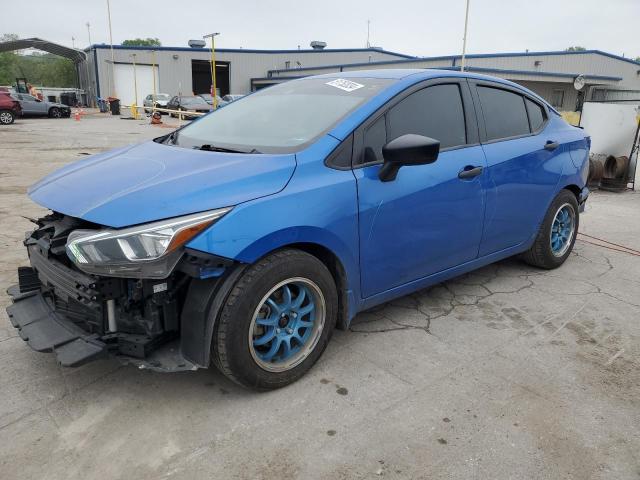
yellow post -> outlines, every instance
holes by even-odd
[[[136,62],[136,55],[135,53],[131,55],[133,59],[134,80],[134,93],[135,103],[134,103],[137,107],[138,102],[137,91],[137,83]],[[132,116],[137,119],[137,110],[135,110],[135,112],[136,113],[132,112]]]
[[[155,75],[156,55],[156,51],[152,49],[152,67],[153,87],[152,108],[152,116],[155,111],[156,105],[156,80]]]
[[[213,110],[217,109],[217,94],[216,77],[215,54],[215,36],[219,35],[219,32],[206,35],[202,38],[211,38],[211,69],[212,81],[213,89],[212,96]]]
[[[213,83],[213,109],[216,110],[217,108],[217,98],[216,75],[215,52],[215,36],[212,36],[212,52],[211,50],[212,58]]]

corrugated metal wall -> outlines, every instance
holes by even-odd
[[[232,52],[216,51],[216,61],[230,62],[230,93],[242,94],[251,92],[251,78],[266,76],[269,70],[297,66],[299,61],[301,67],[387,60],[400,58],[392,54],[375,50],[331,51],[307,51],[303,50],[286,52]],[[179,93],[190,94],[192,89],[192,60],[210,60],[209,50],[190,49],[188,50],[159,50],[154,53],[159,72],[159,82],[158,91],[174,95]],[[93,65],[94,50],[98,63],[98,75],[100,94],[105,97],[112,93],[111,52],[107,47],[88,51],[89,70],[94,70]],[[119,63],[133,63],[133,53],[137,64],[150,64],[154,63],[154,54],[149,50],[139,49],[114,49],[114,62]],[[91,84],[95,75],[90,76]]]

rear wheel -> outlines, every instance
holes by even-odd
[[[49,111],[49,117],[54,118],[61,118],[62,116],[62,114],[59,108],[56,107],[52,107]]]
[[[266,257],[247,270],[233,289],[220,314],[212,346],[214,362],[225,375],[241,385],[258,390],[268,390],[283,387],[297,380],[309,370],[318,359],[326,347],[336,322],[337,314],[337,296],[335,284],[329,270],[316,258],[300,250],[282,250]]]
[[[12,112],[8,110],[4,110],[0,111],[0,124],[7,125],[11,124],[14,122],[15,118],[15,114]]]
[[[546,214],[535,241],[531,248],[522,257],[527,263],[541,268],[550,269],[556,268],[563,264],[570,254],[575,241],[579,225],[579,216],[578,205],[575,195],[567,190],[562,190],[554,200]]]

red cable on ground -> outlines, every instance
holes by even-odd
[[[640,257],[640,251],[621,245],[611,242],[589,235],[584,234],[579,232],[578,235],[581,235],[590,238],[609,245],[607,245],[605,245],[587,240],[581,238],[580,241],[596,246],[614,251],[630,254],[631,255]],[[608,246],[613,245],[616,247]],[[621,248],[614,248],[619,247]]]
[[[593,236],[580,232],[578,232],[578,235],[580,235],[600,241],[605,243],[619,247],[636,252],[636,253],[640,254],[640,251],[633,248],[611,242],[597,237]]]

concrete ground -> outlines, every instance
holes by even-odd
[[[155,137],[171,130],[148,126],[146,122],[91,115],[80,120],[27,119],[0,129],[0,393],[0,477],[4,479],[150,479],[165,478],[212,479],[364,478],[555,479],[639,479],[640,471],[640,256],[596,245],[594,239],[580,235],[573,254],[562,268],[550,272],[533,269],[515,260],[507,260],[360,315],[349,332],[337,331],[325,355],[306,377],[288,388],[262,395],[242,389],[210,370],[168,375],[142,371],[105,360],[74,369],[59,368],[51,355],[32,352],[9,324],[4,308],[10,302],[3,291],[16,280],[15,267],[28,262],[20,240],[31,225],[25,218],[45,213],[25,196],[27,186],[64,164],[112,147]],[[640,194],[595,192],[581,221],[581,232],[640,250]]]

